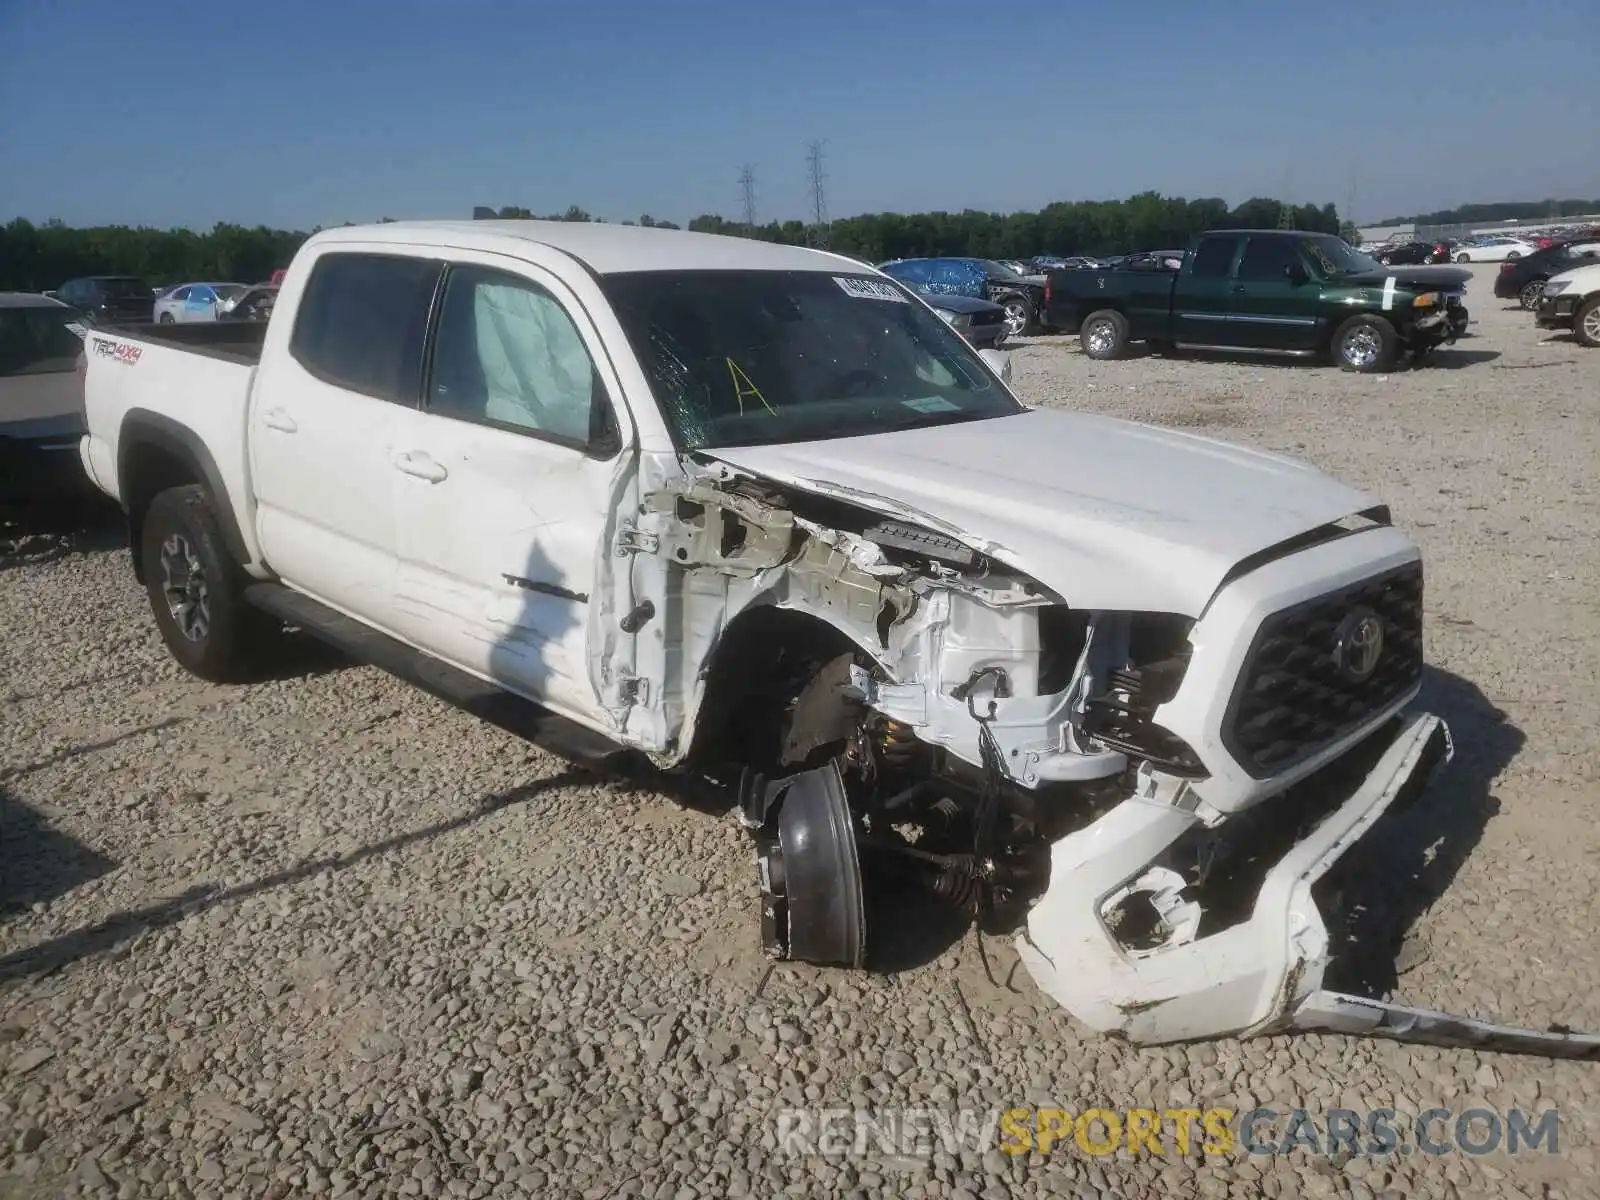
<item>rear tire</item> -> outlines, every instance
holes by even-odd
[[[1097,310],[1084,319],[1080,329],[1080,345],[1084,354],[1093,359],[1105,361],[1122,358],[1126,355],[1129,342],[1129,325],[1125,316],[1114,310]]]
[[[148,596],[162,638],[174,658],[190,673],[212,682],[242,682],[255,677],[275,624],[247,604],[243,595],[246,577],[227,549],[207,490],[199,485],[186,485],[157,493],[144,516],[140,551]]]
[[[175,319],[171,313],[163,312],[158,319],[158,324],[171,324],[175,323]]]
[[[1574,318],[1573,331],[1575,339],[1582,345],[1592,348],[1600,348],[1600,295],[1588,299],[1578,309]]]
[[[1331,346],[1333,357],[1342,370],[1360,373],[1380,373],[1393,368],[1398,352],[1398,337],[1392,324],[1384,318],[1369,314],[1361,314],[1352,317],[1339,326],[1332,339]]]
[[[1535,280],[1526,284],[1520,289],[1518,298],[1521,306],[1525,311],[1533,311],[1537,309],[1543,294],[1545,280]]]

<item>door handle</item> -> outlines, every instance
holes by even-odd
[[[448,472],[444,466],[438,463],[425,453],[418,451],[402,453],[396,456],[394,462],[397,469],[404,473],[431,483],[441,482],[447,478]]]
[[[1230,289],[1231,293],[1240,294],[1245,293],[1247,290],[1246,286],[1242,284],[1233,284]]]
[[[266,411],[263,415],[263,424],[271,429],[287,433],[295,433],[298,428],[297,424],[287,412],[280,408],[276,408]]]

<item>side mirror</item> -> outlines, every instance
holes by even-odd
[[[1004,381],[1009,384],[1012,376],[1011,358],[1007,352],[991,348],[986,348],[979,351],[980,358]]]
[[[1303,264],[1297,263],[1290,263],[1285,266],[1284,275],[1289,282],[1297,286],[1306,283],[1309,279],[1309,275]]]

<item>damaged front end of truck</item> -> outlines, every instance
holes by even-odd
[[[1144,1044],[1314,1028],[1577,1057],[1600,1055],[1600,1038],[1508,1028],[1322,989],[1337,948],[1320,886],[1342,857],[1386,815],[1411,804],[1453,752],[1445,722],[1413,707],[1422,681],[1422,568],[1414,547],[1379,507],[1323,523],[1235,562],[1188,612],[1128,607],[1129,585],[1095,589],[1092,554],[1033,571],[1018,550],[939,514],[848,485],[739,466],[723,455],[643,462],[637,507],[615,541],[631,618],[626,676],[651,685],[626,689],[614,715],[632,743],[652,747],[657,765],[725,772],[757,849],[764,944],[769,956],[859,966],[867,961],[870,877],[966,913],[991,931],[1014,931],[1020,957],[1040,988],[1094,1030]]]

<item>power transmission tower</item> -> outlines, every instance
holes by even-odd
[[[1285,173],[1282,196],[1280,200],[1279,228],[1285,230],[1294,229],[1294,218],[1291,204],[1289,198],[1291,176]]]
[[[823,168],[823,148],[826,142],[814,139],[808,145],[807,156],[809,184],[812,207],[812,237],[819,248],[827,249],[829,240],[829,221],[827,212],[824,183],[826,177]]]
[[[747,163],[741,170],[740,179],[744,221],[747,232],[754,232],[756,225],[756,203],[754,166]]]
[[[1353,160],[1350,169],[1348,193],[1347,198],[1347,208],[1345,220],[1355,224],[1355,211],[1358,186],[1358,166]]]

